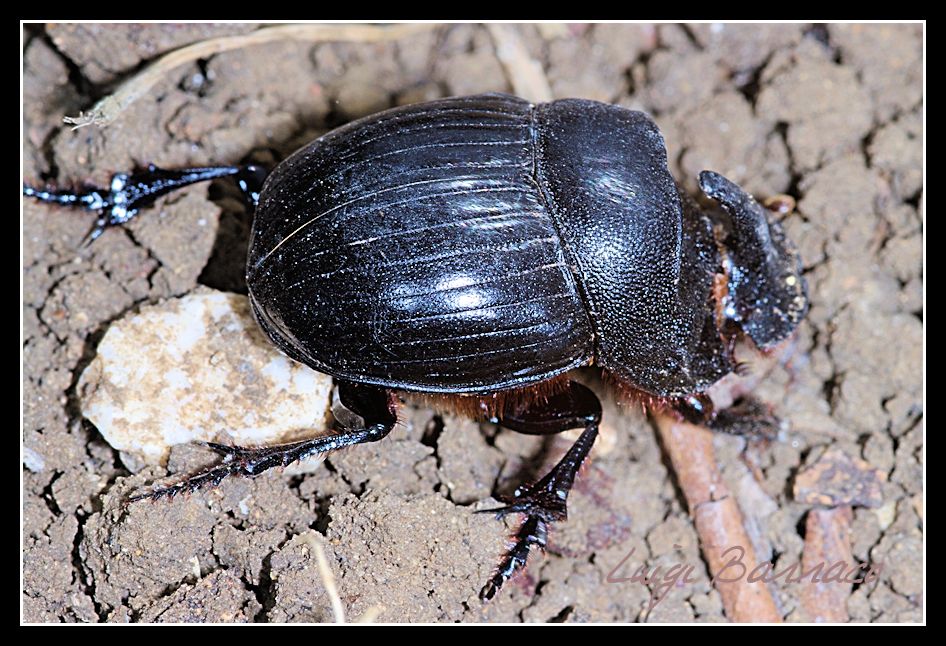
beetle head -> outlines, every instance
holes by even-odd
[[[772,213],[765,208],[733,182],[714,172],[704,170],[700,175],[700,185],[705,194],[720,203],[729,216],[729,228],[721,244],[728,285],[724,314],[755,342],[760,349],[768,350],[787,337],[794,331],[808,309],[807,287],[803,276],[800,258]]]

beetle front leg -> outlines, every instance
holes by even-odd
[[[770,407],[754,397],[744,396],[736,400],[730,407],[718,411],[709,425],[710,429],[719,432],[761,439],[775,439],[781,426],[781,420],[774,415]]]
[[[145,169],[131,173],[118,173],[112,176],[109,187],[104,189],[93,188],[77,192],[40,189],[27,185],[23,188],[24,195],[49,203],[77,207],[96,212],[100,215],[86,238],[86,243],[94,241],[109,227],[126,223],[132,219],[142,207],[150,205],[159,197],[187,185],[229,176],[235,177],[250,211],[255,211],[263,182],[268,172],[258,165],[206,167],[169,170],[150,165]]]
[[[493,576],[480,591],[480,599],[491,600],[515,572],[525,566],[532,547],[546,548],[550,522],[567,520],[567,498],[579,469],[591,450],[598,433],[598,427],[601,417],[601,405],[594,393],[576,382],[569,382],[566,390],[550,398],[540,405],[534,405],[523,410],[507,409],[499,422],[504,427],[527,434],[552,434],[575,428],[584,427],[584,431],[565,455],[548,474],[532,485],[518,488],[508,505],[497,509],[484,510],[480,513],[495,513],[498,518],[510,513],[521,513],[527,516],[514,537],[514,544],[505,554]]]
[[[705,426],[714,431],[735,435],[758,438],[771,439],[775,437],[781,425],[780,421],[764,403],[750,396],[739,397],[731,406],[717,411],[706,393],[699,393],[676,399],[670,406],[679,417],[690,423]]]
[[[311,456],[367,442],[379,441],[389,434],[396,422],[396,399],[392,392],[382,388],[345,382],[340,382],[337,389],[338,401],[334,407],[336,433],[287,444],[254,448],[230,446],[208,442],[208,446],[223,456],[221,463],[173,485],[128,498],[128,502],[150,499],[172,498],[181,493],[191,493],[205,486],[217,486],[228,476],[254,477],[274,467],[283,467]]]

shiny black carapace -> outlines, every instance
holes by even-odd
[[[524,433],[546,434],[584,427],[582,436],[547,476],[520,491],[499,513],[522,512],[526,520],[481,597],[490,599],[527,558],[531,546],[545,547],[549,524],[566,518],[566,500],[577,471],[596,438],[602,408],[594,394],[565,375],[582,366],[599,366],[620,389],[719,430],[746,430],[746,410],[714,411],[705,389],[736,368],[733,344],[743,334],[765,351],[790,335],[808,309],[799,259],[772,215],[736,185],[712,171],[700,174],[700,186],[724,211],[703,211],[670,177],[662,134],[646,114],[587,100],[570,99],[535,105],[511,96],[494,94],[448,99],[393,109],[351,123],[311,142],[276,167],[268,177],[257,167],[218,167],[115,175],[109,189],[72,193],[26,189],[27,194],[47,201],[85,206],[101,213],[91,237],[134,216],[139,207],[176,187],[225,175],[235,175],[255,212],[245,276],[256,319],[272,341],[290,357],[337,378],[336,434],[287,445],[257,448],[213,446],[225,456],[220,466],[139,498],[171,497],[234,474],[251,476],[302,457],[385,437],[395,424],[399,390],[430,394],[478,417]]]

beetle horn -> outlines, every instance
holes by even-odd
[[[769,349],[792,333],[807,311],[808,305],[807,289],[799,256],[773,215],[740,187],[719,174],[704,170],[699,176],[701,188],[705,194],[720,203],[730,217],[730,228],[722,241],[724,264],[728,281],[728,293],[723,315],[733,320],[762,350]]]

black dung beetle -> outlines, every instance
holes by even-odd
[[[249,294],[257,320],[270,339],[290,357],[337,378],[336,434],[281,446],[250,448],[213,446],[225,456],[221,464],[180,483],[136,498],[170,497],[234,475],[252,476],[303,457],[385,437],[396,423],[397,391],[414,391],[450,401],[472,415],[524,433],[547,434],[583,427],[584,433],[551,472],[495,512],[526,515],[516,539],[480,595],[488,600],[526,560],[531,546],[545,547],[550,522],[565,519],[568,491],[596,436],[602,408],[594,393],[565,375],[579,366],[599,366],[621,390],[721,431],[746,431],[746,411],[714,411],[704,390],[737,367],[732,353],[736,338],[745,334],[763,351],[791,335],[808,308],[799,258],[772,215],[736,185],[714,172],[701,172],[700,186],[726,213],[705,212],[677,186],[669,172],[663,136],[646,114],[588,100],[570,99],[535,105],[513,96],[490,94],[447,99],[392,109],[345,125],[309,143],[269,173],[255,166],[146,171],[115,175],[109,189],[72,193],[24,188],[27,194],[46,201],[85,206],[101,214],[91,236],[133,217],[139,208],[176,187],[225,175],[235,175],[255,212],[246,271]]]

